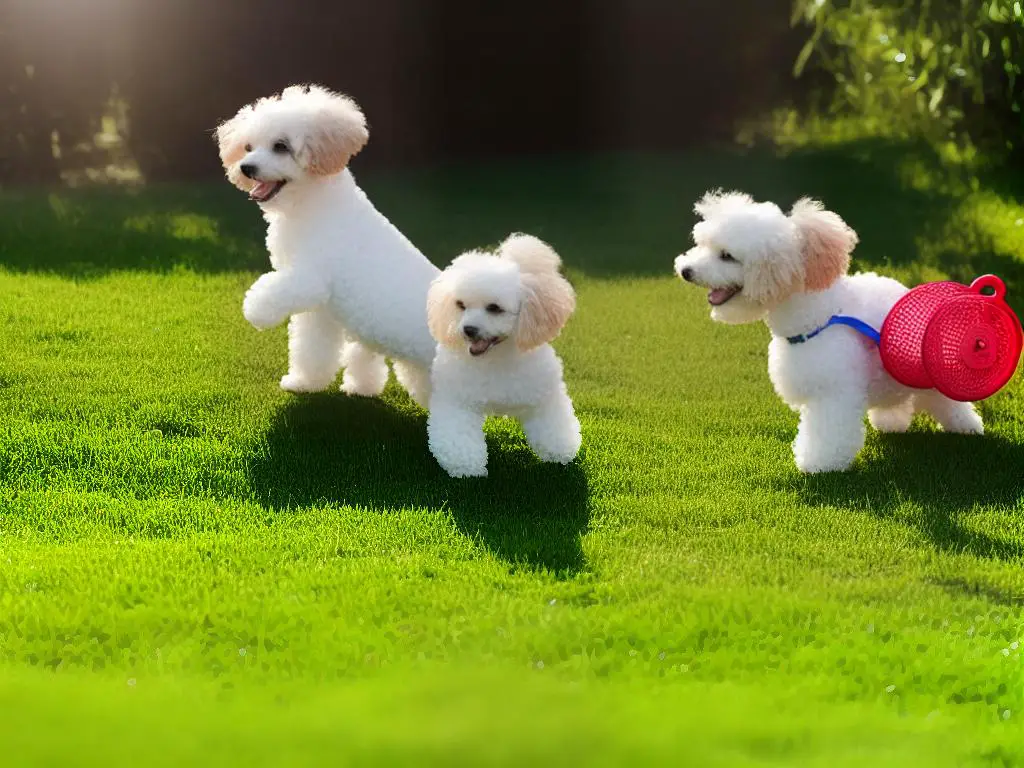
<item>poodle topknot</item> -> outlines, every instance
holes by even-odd
[[[805,472],[841,471],[850,468],[865,442],[864,412],[878,431],[906,432],[916,411],[928,411],[947,432],[981,433],[984,427],[972,404],[955,402],[933,390],[914,390],[897,383],[883,368],[877,346],[851,327],[827,324],[834,315],[850,315],[878,329],[891,308],[909,290],[897,281],[870,273],[847,276],[851,254],[859,239],[854,230],[819,202],[805,197],[795,204],[788,215],[772,202],[757,202],[745,193],[712,191],[694,206],[700,219],[693,229],[694,247],[675,259],[675,271],[683,280],[706,288],[712,319],[733,325],[763,320],[773,335],[769,348],[769,373],[777,394],[801,416],[793,451],[798,468]]]
[[[482,428],[487,415],[509,415],[521,420],[529,443],[542,460],[569,464],[577,455],[581,442],[580,427],[562,377],[562,364],[550,344],[559,334],[575,308],[575,294],[569,282],[559,273],[561,262],[552,247],[530,235],[513,234],[492,253],[472,251],[459,256],[431,285],[427,302],[428,325],[438,343],[431,373],[432,394],[428,424],[429,445],[434,456],[449,474],[459,477],[487,475],[487,450]]]
[[[267,245],[273,270],[257,279],[242,302],[245,318],[258,329],[274,327],[289,318],[289,372],[281,380],[281,387],[292,392],[320,391],[331,385],[340,367],[345,368],[342,390],[350,394],[372,396],[381,393],[389,377],[384,355],[392,358],[396,377],[422,406],[429,401],[429,368],[435,348],[422,310],[431,281],[440,273],[367,199],[347,167],[369,138],[364,116],[353,99],[316,85],[287,87],[279,94],[244,107],[215,131],[227,178],[259,204],[268,226]]]

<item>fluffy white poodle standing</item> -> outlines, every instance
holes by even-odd
[[[840,217],[809,198],[798,201],[788,216],[771,202],[757,203],[748,194],[709,192],[695,207],[701,219],[693,229],[695,247],[675,260],[675,271],[682,279],[708,288],[712,319],[733,325],[764,320],[772,335],[769,350],[769,373],[777,394],[801,416],[793,451],[797,466],[805,473],[848,470],[865,441],[864,412],[874,428],[886,432],[906,432],[916,411],[927,411],[947,432],[983,433],[983,424],[972,404],[953,401],[934,390],[915,390],[899,384],[883,369],[877,345],[859,331],[843,325],[828,325],[832,316],[852,316],[879,330],[892,305],[909,290],[895,280],[870,273],[846,275],[857,235]]]
[[[290,392],[308,392],[326,389],[344,366],[342,390],[350,394],[377,396],[387,383],[386,355],[392,358],[397,379],[422,406],[429,400],[429,367],[435,350],[423,310],[429,285],[439,272],[374,206],[356,183],[347,165],[369,140],[364,116],[353,100],[318,86],[291,86],[278,95],[247,105],[217,130],[220,156],[230,181],[259,203],[268,225],[267,245],[273,270],[261,276],[248,291],[243,304],[244,317],[259,330],[276,326],[289,318],[289,370],[280,385]]]
[[[460,255],[432,284],[426,305],[429,327],[438,344],[432,368],[432,394],[428,424],[429,448],[442,467],[454,477],[487,475],[487,447],[482,429],[487,415],[507,415],[520,419],[530,446],[543,461],[570,464],[581,446],[581,430],[563,379],[562,363],[549,343],[558,335],[576,306],[573,288],[559,272],[560,260],[551,247],[534,237],[519,234],[508,237],[493,254],[476,251]]]

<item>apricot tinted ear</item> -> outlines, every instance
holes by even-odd
[[[245,143],[241,131],[241,127],[246,111],[251,108],[246,107],[233,118],[219,125],[214,135],[218,145],[220,159],[225,169],[229,170],[245,156]]]
[[[331,94],[324,101],[314,120],[306,145],[306,168],[311,173],[324,176],[333,175],[342,171],[348,163],[367,143],[369,136],[364,115],[353,100],[340,94]]]
[[[808,291],[818,291],[825,290],[846,273],[849,267],[851,253],[858,241],[857,233],[838,215],[825,209],[820,202],[804,197],[794,205],[790,217],[800,233],[803,243],[802,249],[805,265],[804,289]]]
[[[520,350],[527,351],[550,342],[557,337],[575,308],[575,293],[568,281],[557,272],[551,271],[538,273],[523,273],[521,277],[523,294],[521,300],[516,342]]]
[[[456,327],[458,323],[458,313],[450,281],[446,275],[443,273],[434,279],[428,291],[427,300],[427,324],[433,338],[437,341],[447,346],[453,346],[459,344],[459,335]]]
[[[752,300],[760,304],[770,304],[781,300],[790,294],[800,289],[804,280],[804,263],[801,255],[790,252],[762,254],[755,260],[749,262],[745,269],[743,293]]]

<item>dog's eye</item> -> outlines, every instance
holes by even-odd
[[[246,144],[244,148],[246,152],[252,152],[252,148],[253,149],[251,144]]]
[[[722,251],[720,255],[720,260],[727,262],[735,262],[736,260],[730,253],[726,251]]]
[[[290,152],[290,148],[287,142],[283,140],[279,140],[274,143],[272,148],[274,153],[281,154],[286,154]]]
[[[487,305],[486,310],[488,313],[497,315],[498,314],[502,314],[504,311],[502,307],[496,304],[491,304]]]
[[[460,310],[464,311],[466,307],[465,306],[464,302],[460,300],[456,300],[456,307]]]

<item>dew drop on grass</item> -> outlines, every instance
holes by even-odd
[[[129,678],[127,681],[127,685],[130,687],[135,687],[137,682],[136,678]]]
[[[892,693],[896,690],[896,686],[894,685],[890,685],[885,688],[887,693]]]

